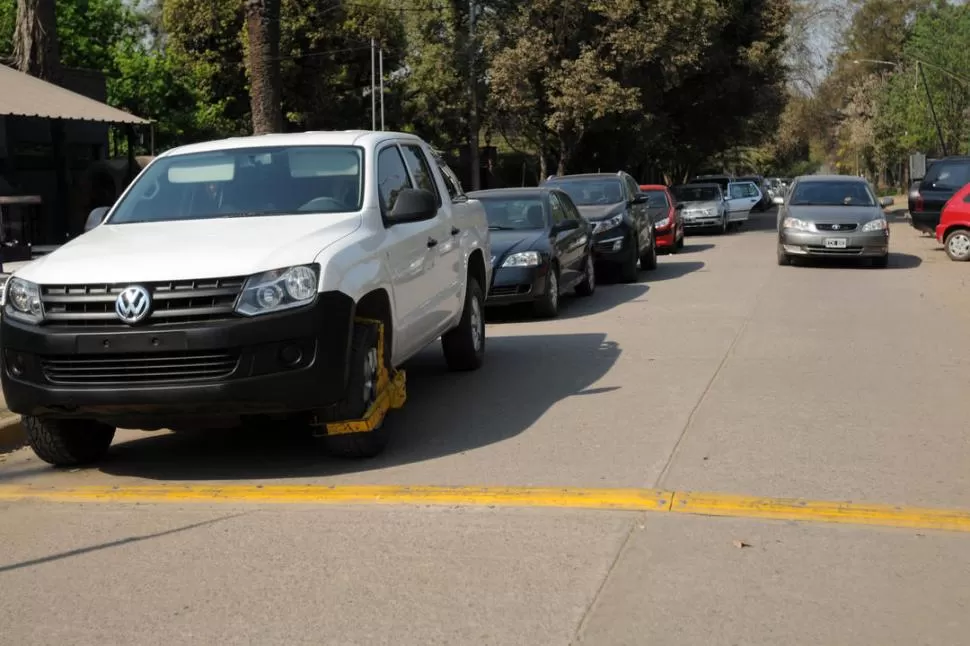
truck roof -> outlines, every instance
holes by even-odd
[[[326,146],[361,146],[367,148],[373,147],[384,141],[392,139],[410,139],[420,143],[420,138],[412,134],[396,132],[359,130],[346,130],[344,131],[311,131],[299,133],[288,133],[257,135],[220,139],[181,146],[162,153],[159,157],[192,153],[211,152],[233,149],[284,146]]]

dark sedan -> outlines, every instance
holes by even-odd
[[[596,285],[595,268],[592,256],[592,225],[582,217],[567,194],[558,190],[543,187],[487,190],[469,193],[469,197],[481,201],[485,208],[490,228],[493,280],[486,302],[487,307],[526,303],[532,303],[537,316],[554,317],[559,313],[559,296],[572,288],[581,296],[592,295]]]

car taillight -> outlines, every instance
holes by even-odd
[[[919,192],[916,197],[914,209],[915,212],[923,212],[924,208],[924,200],[922,195]]]

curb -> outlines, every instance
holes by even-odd
[[[0,453],[12,451],[22,447],[26,443],[26,439],[22,425],[20,416],[12,413],[4,413],[0,415]]]

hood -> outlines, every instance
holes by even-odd
[[[720,205],[720,203],[716,201],[685,201],[680,203],[684,205],[684,209],[688,210],[717,209]]]
[[[587,205],[581,206],[577,205],[577,208],[582,216],[588,220],[593,221],[606,219],[624,211],[625,204],[621,202],[617,203],[604,205]]]
[[[881,208],[877,206],[870,207],[854,206],[787,206],[788,215],[795,218],[818,223],[861,224],[885,216]]]
[[[512,252],[526,251],[533,249],[535,244],[544,237],[546,231],[540,230],[531,230],[508,231],[490,231],[490,240],[491,252],[497,262],[502,258]]]
[[[273,269],[313,262],[321,251],[352,233],[361,226],[361,214],[314,214],[121,224],[104,224],[80,236],[51,253],[36,260],[15,273],[19,276],[38,284],[145,282],[198,279],[249,275]]]

